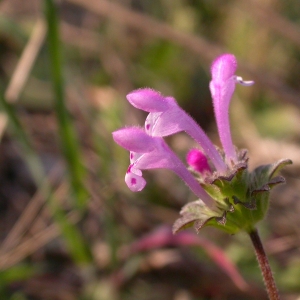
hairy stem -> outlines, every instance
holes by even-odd
[[[260,238],[257,229],[252,230],[248,233],[250,237],[255,250],[255,251],[260,268],[261,269],[264,281],[267,291],[270,300],[280,300],[280,298],[278,290],[275,283],[274,277],[273,277],[269,262],[265,252]]]

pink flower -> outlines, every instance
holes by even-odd
[[[218,57],[213,63],[211,68],[212,78],[210,86],[218,129],[225,156],[221,155],[202,129],[188,114],[179,107],[175,99],[171,97],[165,97],[158,92],[149,88],[140,89],[132,92],[127,95],[128,101],[136,108],[149,112],[145,122],[145,129],[134,127],[124,128],[113,132],[113,137],[115,141],[124,148],[130,151],[130,164],[125,177],[126,184],[133,191],[140,191],[145,187],[146,182],[142,175],[142,170],[160,168],[166,168],[171,170],[184,180],[191,189],[206,205],[213,206],[213,200],[206,192],[185,166],[164,141],[164,137],[183,131],[190,135],[200,145],[201,151],[194,149],[188,154],[187,159],[192,168],[200,173],[211,173],[214,171],[221,175],[226,175],[230,170],[233,163],[237,163],[237,155],[231,137],[228,114],[230,101],[235,88],[235,83],[240,83],[244,85],[252,85],[254,81],[243,81],[242,78],[234,75],[237,65],[235,57],[230,54],[225,54]],[[211,170],[208,159],[215,169]]]
[[[116,142],[124,148],[130,151],[130,164],[125,176],[125,182],[132,191],[141,191],[147,183],[142,176],[142,170],[150,169],[163,168],[169,169],[178,175],[202,201],[209,206],[213,206],[213,201],[209,195],[204,190],[198,182],[187,169],[181,161],[168,146],[161,137],[153,137],[147,134],[143,129],[135,127],[131,127],[125,128],[113,132],[113,137]]]

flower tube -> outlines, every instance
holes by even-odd
[[[233,93],[235,89],[235,84],[238,83],[249,86],[255,83],[252,81],[243,81],[243,79],[234,75],[237,67],[237,64],[235,56],[231,54],[223,54],[215,59],[212,65],[211,69],[212,79],[209,85],[213,100],[214,109],[218,130],[221,142],[228,162],[232,161],[236,163],[237,161],[237,154],[234,146],[232,141],[229,120],[229,106]]]

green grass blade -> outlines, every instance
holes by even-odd
[[[72,188],[76,202],[77,208],[84,209],[87,201],[87,192],[83,185],[84,169],[81,163],[82,159],[81,158],[79,146],[75,131],[68,111],[66,105],[65,101],[64,84],[62,66],[62,58],[58,27],[59,25],[56,7],[53,0],[44,0],[45,8],[45,14],[47,22],[48,30],[47,38],[48,42],[51,71],[53,87],[55,99],[55,107],[59,128],[59,133],[61,138],[61,142],[70,177]]]

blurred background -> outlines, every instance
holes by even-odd
[[[182,108],[196,119],[216,145],[220,145],[217,134],[209,90],[210,64],[217,55],[226,52],[235,53],[239,64],[237,74],[248,80],[255,80],[255,85],[248,88],[237,86],[231,105],[231,119],[233,139],[238,148],[248,148],[251,168],[288,157],[295,163],[284,170],[287,183],[272,191],[270,210],[265,220],[258,225],[283,300],[300,300],[300,75],[300,2],[296,0],[228,0],[65,0],[54,2],[50,0],[1,0],[0,5],[0,295],[1,299],[26,300],[119,300],[266,299],[263,283],[248,236],[242,233],[232,236],[210,228],[204,228],[198,236],[189,230],[173,237],[170,228],[179,215],[180,207],[196,198],[175,175],[162,169],[144,173],[148,184],[142,192],[134,193],[125,186],[124,175],[129,163],[128,152],[113,142],[111,132],[126,125],[142,125],[146,115],[130,106],[125,97],[133,89],[148,86],[175,97]],[[167,140],[184,161],[187,150],[196,145],[187,135],[179,134]]]

